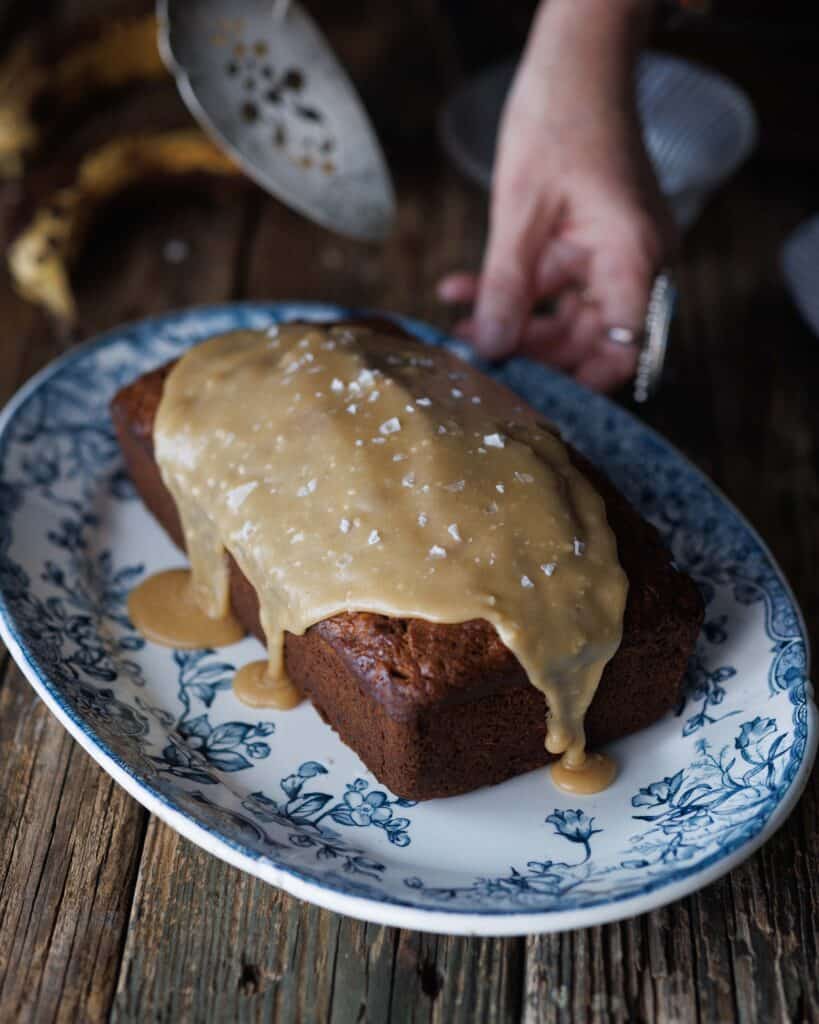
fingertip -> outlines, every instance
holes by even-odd
[[[436,293],[439,300],[446,303],[467,303],[473,301],[477,293],[478,282],[477,275],[463,272],[456,272],[447,275],[440,279],[436,288]]]

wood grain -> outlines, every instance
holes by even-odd
[[[696,895],[631,921],[560,935],[505,940],[440,937],[364,924],[304,905],[210,857],[146,814],[98,769],[46,711],[13,667],[0,672],[0,1020],[231,1021],[551,1021],[558,1022],[819,1021],[819,787],[814,777],[796,811],[778,834],[741,868]],[[59,350],[90,333],[145,313],[225,298],[311,298],[404,311],[445,325],[450,317],[434,301],[434,281],[444,269],[478,266],[485,226],[485,198],[443,165],[431,133],[430,96],[424,93],[406,116],[408,144],[401,145],[398,117],[389,136],[400,199],[396,232],[382,247],[341,241],[296,217],[254,188],[214,182],[129,192],[98,219],[75,270],[82,329],[66,337],[0,284],[3,365],[0,402]],[[815,206],[815,185],[793,169],[752,166],[715,200],[683,248],[679,269],[683,297],[665,389],[645,416],[717,480],[763,532],[790,577],[813,631],[819,618],[817,445],[819,438],[819,344],[789,306],[779,279],[775,254],[788,229]],[[170,91],[161,87],[79,115],[34,169],[31,188],[47,191],[84,149],[122,127],[165,127],[185,119]],[[361,25],[337,10],[337,41],[370,94],[382,93],[391,75],[363,67],[373,50]],[[378,51],[395,61],[392,77],[408,73],[398,59],[401,38],[374,7],[371,33],[384,32]],[[21,196],[11,185],[0,190],[0,221],[7,236]],[[66,24],[104,4],[52,4]],[[435,15],[426,0],[418,0],[424,33],[435,33]],[[167,259],[170,242],[182,242],[183,261]],[[118,0],[118,12],[146,6]]]

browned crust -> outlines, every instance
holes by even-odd
[[[480,619],[453,626],[358,612],[337,615],[311,627],[303,637],[286,636],[285,654],[288,673],[325,719],[392,792],[412,800],[462,793],[545,764],[545,702],[489,623]],[[586,719],[588,742],[595,747],[650,725],[676,704],[683,674],[703,618],[702,601],[690,578],[674,569],[656,531],[638,515],[606,478],[574,451],[571,459],[588,476],[604,499],[610,523],[618,541],[619,557],[630,583],[621,647],[606,669]],[[181,548],[184,542],[174,502],[162,481],[153,454],[152,430],[168,365],[145,375],[117,393],[110,407],[126,464],[144,504]],[[231,599],[234,612],[247,629],[263,640],[255,591],[231,559]]]

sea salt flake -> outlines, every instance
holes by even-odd
[[[404,487],[411,488],[415,485],[416,477],[414,472],[410,472],[405,475],[402,479],[402,484]]]
[[[530,474],[516,471],[514,474],[516,480],[521,483],[531,483],[534,481],[534,477]]]
[[[501,448],[505,448],[505,442],[502,436],[498,432],[488,435],[484,435],[483,440],[484,444],[489,447]]]
[[[379,543],[381,539],[378,531],[374,529],[369,534],[367,543],[371,546]]]
[[[498,483],[497,485],[496,483],[496,489],[500,494],[505,493],[505,488],[503,484],[502,483]]]
[[[578,538],[576,536],[573,541],[573,549],[575,556],[582,556],[585,550],[585,543]]]
[[[556,563],[551,562],[549,563],[545,563],[540,565],[541,570],[543,571],[546,576],[552,576],[556,569]]]
[[[350,520],[345,517],[340,520],[339,527],[340,531],[344,534],[348,534],[351,528],[351,524]]]
[[[332,381],[330,386],[332,391],[337,393],[344,390],[344,385],[342,381],[338,378],[334,378]]]
[[[355,414],[357,411],[357,404],[352,403],[346,407],[346,411],[351,414]]]
[[[456,493],[463,492],[465,485],[465,480],[460,480],[444,486],[444,489],[449,492]]]
[[[291,544],[299,543],[299,542],[303,541],[304,537],[304,533],[300,531],[296,533],[291,537]]]
[[[481,399],[480,396],[475,395],[477,396],[472,396],[471,401],[472,403],[476,405],[481,403]]]
[[[376,438],[372,438],[372,443],[375,444],[382,444],[386,443],[386,439],[383,437],[374,437]]]
[[[257,526],[254,522],[247,520],[240,529],[233,534],[234,539],[240,542],[248,542],[252,536],[257,530]]]
[[[431,406],[432,402],[428,397],[423,397],[416,399],[416,404],[420,406],[426,407]]]
[[[533,588],[534,584],[530,578],[526,575],[522,575],[520,580],[521,586],[525,588]]]
[[[304,497],[315,492],[317,485],[317,478],[312,478],[305,485],[298,489],[297,496]]]
[[[364,442],[363,439],[356,439],[355,442],[355,446],[359,447],[363,446]]]
[[[376,401],[379,397],[380,393],[378,390],[373,390],[369,396],[368,401],[372,402]]]
[[[418,523],[422,528],[429,522],[428,517],[425,513],[420,513],[418,517]]]
[[[429,556],[433,558],[445,558],[447,555],[446,549],[438,545],[433,545],[429,550]]]
[[[381,434],[388,435],[400,431],[401,425],[397,417],[392,417],[380,425],[379,430]]]
[[[405,407],[405,411],[409,413],[414,413],[415,409],[413,405],[407,404]]]
[[[228,506],[231,511],[237,511],[252,492],[258,486],[258,482],[254,480],[236,487],[227,493],[226,498]]]
[[[447,528],[447,532],[452,536],[454,540],[460,542],[462,539],[460,535],[458,527],[456,523],[451,523]]]
[[[458,399],[463,397],[463,391],[458,388],[452,388],[451,393],[452,397]]]
[[[407,455],[400,453],[393,455],[392,460],[394,462],[398,462],[403,461],[407,459]]]

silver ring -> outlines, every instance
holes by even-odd
[[[638,340],[639,332],[625,326],[613,326],[608,328],[606,335],[606,339],[610,342],[623,346],[628,346],[636,344]]]
[[[634,400],[639,403],[645,402],[656,392],[661,379],[666,355],[670,325],[672,320],[676,298],[676,291],[669,271],[663,271],[655,278],[650,295],[644,331],[644,340],[640,353],[634,383]]]

